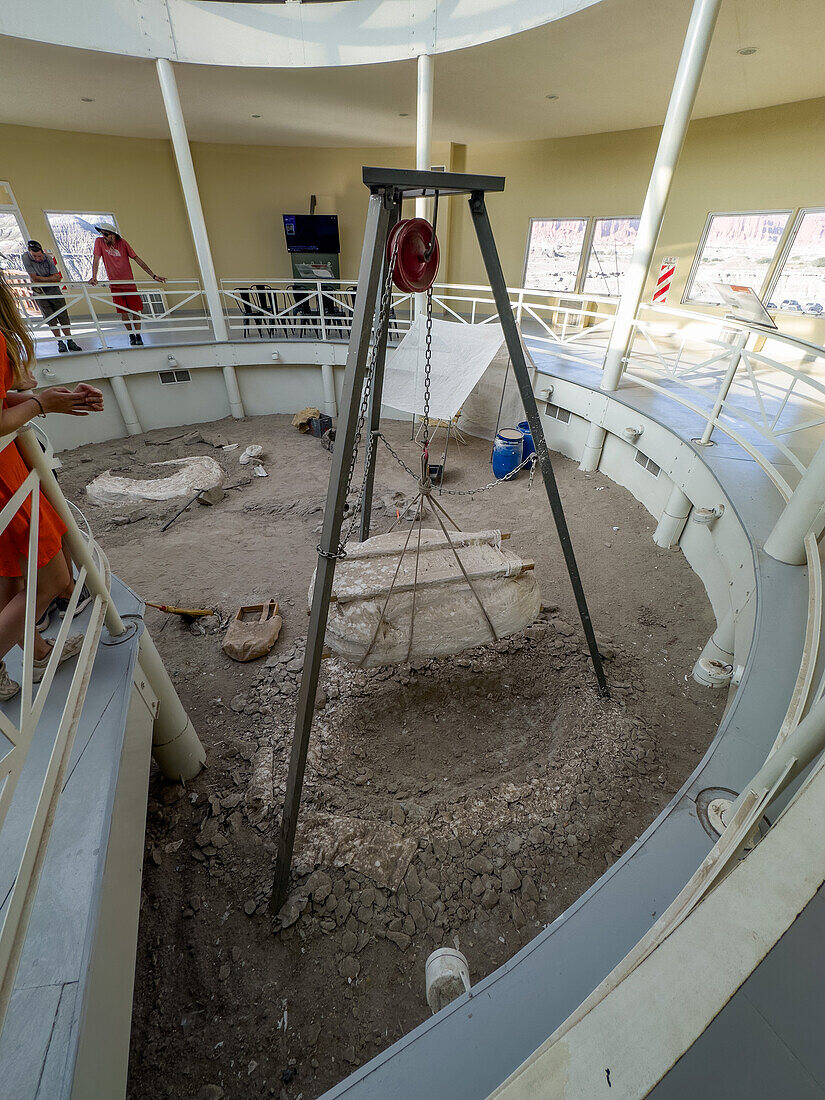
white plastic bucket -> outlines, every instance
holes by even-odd
[[[425,963],[425,981],[427,1002],[434,1015],[453,1000],[470,990],[471,985],[467,958],[459,951],[452,948],[440,948],[430,954]]]

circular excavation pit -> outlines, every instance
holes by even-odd
[[[298,435],[285,416],[149,432],[128,442],[89,445],[66,455],[62,483],[76,500],[95,473],[112,466],[208,453],[224,465],[226,497],[212,508],[193,507],[161,534],[177,504],[90,509],[90,520],[118,574],[149,600],[185,607],[218,607],[220,615],[191,623],[149,608],[146,620],[207,751],[208,768],[185,788],[151,777],[128,1096],[302,1097],[311,1100],[428,1017],[423,966],[433,949],[456,946],[467,957],[473,984],[499,966],[569,906],[642,832],[694,768],[722,716],[724,701],[692,680],[689,672],[715,624],[701,585],[680,554],[655,548],[652,518],[622,488],[559,457],[555,467],[612,694],[599,698],[541,482],[526,475],[478,497],[454,498],[447,506],[467,531],[496,527],[513,532],[508,547],[533,559],[545,609],[524,633],[450,657],[362,671],[336,658],[323,661],[289,897],[276,928],[267,907],[307,628],[306,604],[331,457],[318,440]],[[270,656],[247,665],[228,660],[219,645],[238,605],[277,599],[285,622]],[[468,489],[489,480],[491,444],[471,438],[449,454],[444,487]],[[410,479],[383,453],[379,456],[373,531],[388,531]],[[221,446],[263,444],[268,479],[254,478]],[[411,462],[410,426],[398,423],[385,428],[392,445]]]

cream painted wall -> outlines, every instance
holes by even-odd
[[[226,279],[255,277],[288,278],[293,272],[285,246],[281,214],[308,212],[311,193],[318,197],[318,212],[340,215],[342,278],[357,277],[368,196],[361,180],[361,169],[366,163],[410,168],[415,161],[413,149],[310,149],[192,143],[192,152],[217,273]],[[122,233],[155,270],[171,278],[191,278],[198,272],[170,142],[132,139],[13,126],[0,126],[0,177],[10,183],[30,233],[48,246],[53,245],[42,210],[106,209],[115,213]],[[434,144],[434,163],[449,163],[450,145]]]
[[[411,165],[412,149],[318,149],[254,147],[195,143],[193,155],[218,273],[222,277],[288,277],[292,271],[283,241],[280,214],[307,210],[311,192],[319,197],[319,211],[338,213],[341,225],[343,277],[354,278],[358,268],[367,197],[359,176],[362,164]],[[43,208],[72,209],[97,205],[114,210],[127,237],[154,267],[170,277],[192,277],[197,269],[169,143],[0,125],[0,180],[9,178],[31,233],[49,240],[42,214]],[[660,241],[657,256],[676,255],[680,261],[670,303],[678,304],[708,211],[825,205],[825,99],[697,121],[691,125]],[[457,170],[507,175],[507,191],[490,199],[489,208],[508,282],[521,282],[528,221],[531,216],[632,215],[640,210],[659,135],[655,128],[549,141],[466,146],[441,143],[434,148],[433,161]],[[460,199],[441,226],[445,255],[440,278],[458,282],[479,282],[483,273],[465,202]],[[810,319],[789,317],[787,327],[811,324]]]
[[[170,142],[0,125],[0,179],[9,180],[30,234],[49,248],[54,248],[43,210],[109,210],[116,215],[121,232],[152,269],[168,277],[192,277],[197,269]]]
[[[281,214],[308,212],[311,193],[318,197],[317,212],[338,214],[341,240],[341,277],[354,280],[357,275],[363,239],[368,194],[361,180],[362,165],[374,165],[407,168],[414,166],[414,150],[405,148],[319,149],[193,144],[192,151],[217,271],[224,278],[267,276],[285,278],[292,275],[291,262],[285,246]],[[433,145],[433,163],[446,163],[450,152],[447,143]]]

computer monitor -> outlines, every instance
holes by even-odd
[[[338,227],[338,219],[336,215],[302,215],[284,214],[283,219],[287,251],[291,253],[317,253],[331,255],[340,253],[340,245]]]

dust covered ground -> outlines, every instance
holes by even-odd
[[[478,496],[442,498],[462,528],[511,530],[510,548],[534,560],[546,610],[526,634],[447,659],[361,672],[332,659],[323,663],[290,900],[275,924],[267,906],[307,623],[306,592],[313,567],[331,457],[315,438],[299,436],[286,417],[273,416],[146,433],[136,439],[86,446],[66,455],[61,484],[82,506],[86,482],[107,467],[142,478],[148,462],[208,453],[227,470],[227,497],[215,507],[192,506],[163,534],[159,527],[180,505],[86,508],[115,572],[149,601],[216,608],[219,615],[190,624],[148,608],[146,620],[207,751],[208,768],[187,787],[164,783],[154,768],[150,786],[128,1096],[215,1099],[272,1096],[311,1100],[429,1016],[424,994],[424,959],[437,946],[459,944],[475,982],[500,965],[576,899],[639,835],[694,768],[722,716],[718,700],[689,679],[691,666],[715,624],[701,585],[681,556],[654,547],[652,518],[632,497],[600,474],[584,474],[562,457],[555,465],[585,588],[605,656],[611,697],[598,698],[542,484],[525,476]],[[283,607],[283,633],[269,657],[244,665],[230,661],[219,648],[226,624],[238,606],[273,596]],[[382,446],[379,457],[374,534],[387,530],[412,482]],[[450,451],[445,488],[467,488],[490,480],[490,444],[473,439]],[[252,477],[237,458],[246,444],[261,443],[267,478]],[[415,456],[406,424],[387,424],[386,435],[410,464]],[[378,868],[363,857],[381,852]]]

